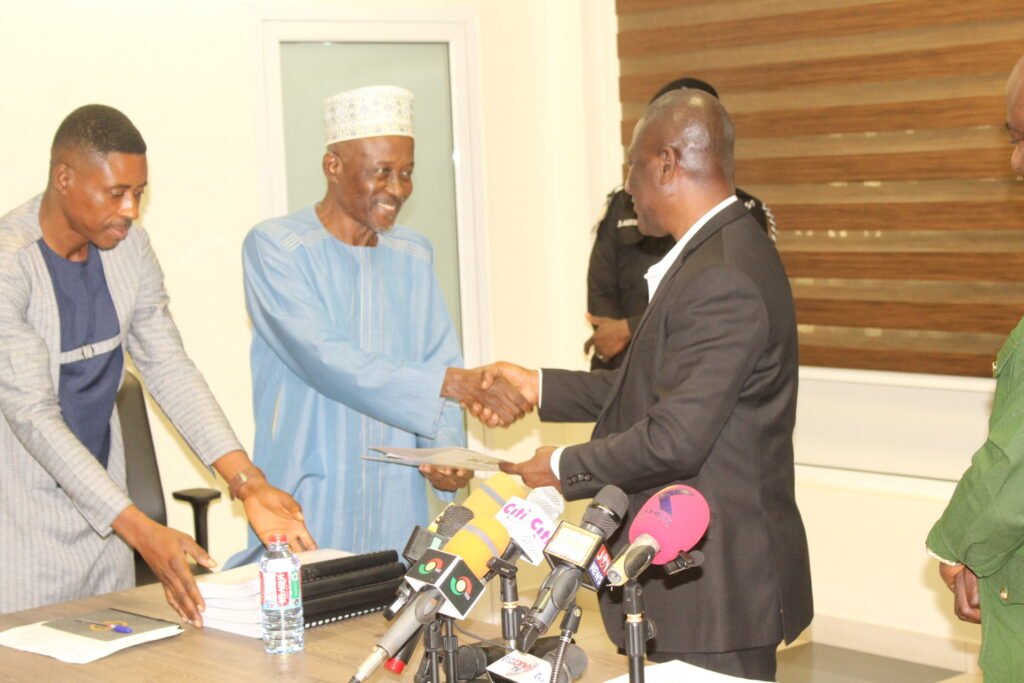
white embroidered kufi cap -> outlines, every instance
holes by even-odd
[[[324,108],[326,127],[326,146],[341,141],[372,137],[395,135],[413,137],[412,118],[412,105],[414,97],[410,91],[396,86],[371,86],[343,92],[325,99]]]

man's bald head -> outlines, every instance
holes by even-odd
[[[685,88],[669,92],[656,99],[648,108],[637,129],[637,138],[644,136],[646,142],[660,148],[669,148],[675,151],[678,165],[695,181],[710,180],[724,181],[732,186],[734,173],[734,132],[730,117],[718,99],[700,90]]]
[[[626,182],[626,189],[632,197],[638,220],[638,228],[643,234],[656,237],[671,233],[676,239],[702,215],[735,192],[733,181],[733,129],[728,114],[717,99],[708,93],[692,89],[680,89],[665,94],[650,105],[636,127],[628,153],[630,169]]]

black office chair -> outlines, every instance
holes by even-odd
[[[159,471],[141,383],[132,373],[126,371],[123,384],[117,395],[116,404],[121,424],[125,453],[128,495],[134,504],[151,519],[166,526],[167,517]],[[174,499],[187,502],[192,506],[196,541],[204,550],[208,550],[208,524],[207,515],[209,503],[221,497],[220,491],[207,488],[196,488],[172,492]],[[156,582],[157,578],[136,550],[135,555],[136,584],[140,586]],[[191,565],[194,573],[207,573],[206,569],[198,565]]]

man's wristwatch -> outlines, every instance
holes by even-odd
[[[228,488],[229,494],[232,500],[239,498],[239,494],[242,488],[249,480],[261,478],[265,480],[266,478],[262,470],[254,465],[251,465],[244,468],[234,475],[228,484]]]

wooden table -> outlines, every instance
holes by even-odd
[[[89,664],[79,665],[67,664],[48,657],[0,647],[0,681],[47,683],[54,681],[109,683],[146,681],[158,683],[163,682],[215,681],[221,683],[240,681],[325,681],[346,683],[389,624],[379,613],[307,630],[303,652],[285,656],[266,655],[261,641],[211,629],[197,629],[186,626],[185,632],[177,636],[129,648]],[[164,599],[162,588],[156,584],[136,589],[42,607],[0,616],[0,630],[35,622],[76,616],[104,608],[115,607],[163,619],[179,621]],[[625,658],[615,654],[609,642],[604,648],[591,647],[590,642],[599,642],[596,633],[582,640],[589,658],[589,667],[580,681],[587,683],[603,681],[627,672]],[[419,656],[418,652],[413,662],[400,677],[383,669],[370,678],[369,683],[396,683],[410,680]],[[469,622],[472,631],[497,638],[501,627],[481,622]],[[595,613],[587,613],[585,620],[597,627],[601,618]]]

